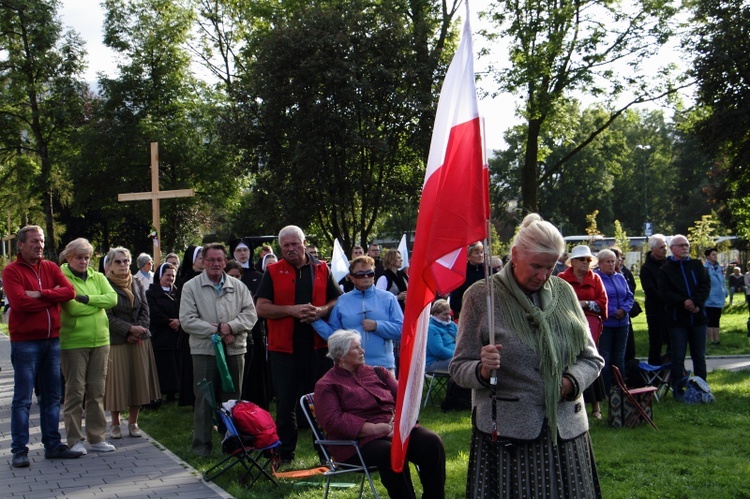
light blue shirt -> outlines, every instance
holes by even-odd
[[[355,289],[339,297],[336,304],[330,314],[328,322],[320,319],[312,323],[312,327],[323,339],[327,340],[329,336],[339,329],[352,329],[358,331],[362,337],[361,345],[365,352],[365,363],[372,366],[379,366],[389,369],[395,369],[395,357],[393,351],[393,341],[400,341],[403,322],[403,313],[396,298],[392,293],[378,289],[374,285],[363,292]],[[377,321],[377,327],[375,331],[369,332],[364,331],[362,324],[363,319],[371,319]]]

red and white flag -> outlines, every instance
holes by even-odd
[[[439,100],[419,210],[410,266],[410,275],[401,343],[399,383],[391,459],[393,470],[401,471],[405,462],[409,435],[417,421],[423,388],[425,355],[431,304],[437,292],[445,295],[465,282],[467,247],[470,243],[486,239],[489,214],[488,171],[484,164],[483,149],[474,77],[471,32],[467,9],[461,42],[446,75]]]

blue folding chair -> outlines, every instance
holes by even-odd
[[[265,477],[278,487],[278,483],[272,474],[267,471],[269,467],[273,468],[272,463],[277,456],[274,450],[281,445],[280,439],[268,446],[260,448],[253,447],[252,442],[254,437],[239,433],[229,413],[221,407],[216,409],[219,419],[219,427],[223,426],[226,430],[225,436],[222,442],[222,451],[227,454],[225,458],[204,472],[203,476],[206,481],[211,481],[240,463],[245,468],[245,472],[240,479],[240,483],[249,489],[259,478]]]
[[[661,401],[663,397],[667,394],[670,388],[669,384],[671,371],[671,363],[666,363],[658,366],[652,365],[645,361],[640,361],[638,366],[645,385],[649,386],[653,386],[657,388],[654,397],[657,401]]]

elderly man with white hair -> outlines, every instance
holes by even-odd
[[[330,367],[330,361],[326,360],[327,348],[326,341],[314,331],[312,323],[329,315],[341,292],[325,262],[306,252],[305,235],[299,227],[291,225],[282,228],[278,236],[282,259],[266,268],[256,295],[258,316],[267,319],[268,345],[268,356],[277,403],[277,430],[282,443],[280,450],[282,463],[288,463],[294,460],[297,439],[296,407],[301,394],[312,392],[316,382]]]
[[[684,391],[674,386],[684,375],[684,362],[688,345],[689,347],[695,375],[705,379],[707,374],[705,354],[707,321],[705,311],[705,303],[710,293],[710,280],[703,264],[699,259],[690,259],[690,243],[684,235],[675,235],[670,242],[670,249],[672,253],[660,270],[658,276],[658,286],[666,305],[667,324],[671,345],[671,382],[675,388],[674,395],[677,400],[681,400]]]
[[[666,326],[666,316],[664,300],[658,288],[657,277],[659,270],[666,260],[668,246],[665,235],[655,234],[648,239],[650,250],[646,255],[645,261],[641,267],[640,274],[641,285],[645,295],[645,307],[649,339],[649,348],[648,361],[650,365],[662,365],[662,346],[666,344],[666,352],[669,353],[669,339]]]

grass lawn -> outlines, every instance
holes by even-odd
[[[717,398],[717,403],[703,406],[691,406],[675,403],[670,396],[660,403],[654,403],[654,419],[660,431],[644,426],[633,429],[613,429],[607,426],[606,404],[603,420],[592,420],[591,432],[604,498],[750,498],[750,458],[750,371],[737,372],[717,371],[709,374],[709,382]],[[454,498],[464,497],[470,433],[470,412],[442,414],[437,406],[431,406],[421,412],[420,423],[440,434],[445,442],[447,454],[447,497]],[[192,414],[191,410],[170,405],[154,411],[143,411],[140,421],[141,427],[180,457],[202,472],[220,458],[217,450],[214,460],[193,457],[190,452]],[[323,493],[322,483],[315,478],[299,481],[285,480],[277,490],[261,481],[248,491],[235,484],[240,474],[232,471],[216,480],[219,485],[237,498],[265,497],[320,498]],[[750,354],[750,338],[746,335],[747,307],[743,304],[726,309],[722,321],[721,345],[708,347],[708,355]],[[296,468],[308,468],[316,465],[317,455],[313,452],[309,431],[302,431],[298,446]],[[645,313],[634,320],[637,355],[643,357],[647,352]],[[358,486],[333,492],[331,497],[350,498],[357,497]],[[379,494],[386,498],[385,491],[376,478]],[[412,472],[415,485],[419,491],[417,475]],[[219,448],[218,434],[215,438],[215,449]]]
[[[603,420],[592,420],[591,432],[603,495],[608,498],[750,498],[750,381],[750,370],[739,372],[715,371],[709,375],[709,381],[718,401],[713,405],[691,406],[676,403],[669,396],[662,403],[654,403],[654,420],[660,431],[645,425],[632,430],[607,427],[606,404]],[[442,414],[437,406],[431,406],[421,412],[420,423],[441,435],[445,443],[447,456],[447,498],[464,497],[470,433],[470,416],[469,412]],[[220,459],[220,438],[215,434],[214,459],[198,458],[191,455],[192,410],[168,404],[157,410],[145,410],[139,419],[140,426],[161,444],[202,472]],[[278,489],[261,480],[249,491],[238,486],[239,471],[231,470],[215,482],[237,498],[265,497],[320,498],[323,493],[322,482],[315,478],[300,481],[284,480]],[[746,333],[747,309],[744,303],[725,309],[722,319],[721,345],[708,347],[708,355],[750,354],[750,340]],[[313,450],[309,431],[301,431],[295,468],[310,468],[317,464],[317,456]],[[633,321],[636,338],[636,351],[639,357],[645,357],[648,349],[645,317],[643,313]],[[334,491],[330,496],[341,498],[357,498],[358,486]],[[376,475],[375,483],[382,497],[387,497]],[[412,472],[416,489],[421,493],[416,473]],[[0,331],[7,334],[7,326],[1,324]],[[640,291],[636,296],[643,304],[643,295]],[[356,482],[352,476],[344,481]]]

